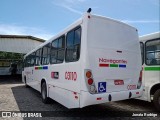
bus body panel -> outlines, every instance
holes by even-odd
[[[139,98],[138,99],[144,100],[150,102],[152,102],[150,101],[154,99],[152,97],[151,99],[151,94],[150,93],[153,86],[160,84],[160,71],[147,71],[143,70],[143,81],[142,79],[143,83],[142,81],[144,87],[144,91],[142,96]],[[144,68],[145,70],[145,67]]]
[[[126,51],[123,51],[124,54],[119,55],[115,55],[117,54],[116,51],[114,51],[106,49],[98,49],[94,48],[96,49],[91,49],[89,50],[90,54],[89,56],[90,58],[90,63],[91,67],[89,68],[93,71],[92,72],[97,89],[98,89],[98,83],[101,82],[106,82],[107,86],[107,92],[125,91],[127,90],[127,91],[129,90],[128,86],[130,85],[135,86],[131,89],[137,89],[137,85],[141,68],[139,67],[138,69],[136,65],[133,65],[132,60],[138,60],[135,58],[138,58],[137,54],[133,54],[135,53],[124,55]],[[114,63],[116,64],[110,63],[108,61],[108,63],[100,61],[102,58],[110,60],[127,60],[127,62],[126,67],[119,67],[119,65],[123,65],[123,63]],[[122,84],[116,85],[115,81],[117,80],[122,80],[123,82]],[[108,65],[106,66],[99,66],[101,65]],[[112,67],[111,65],[116,65]],[[95,56],[93,55],[98,54]],[[107,50],[108,54],[106,52]],[[131,67],[128,66],[133,66]]]
[[[60,103],[68,108],[78,108],[79,106],[79,99],[80,101],[79,93],[75,92],[62,88],[52,85],[49,85],[49,97]]]
[[[138,36],[136,29],[125,25],[118,22],[113,21],[103,18],[99,18],[95,16],[91,16],[91,17],[88,21],[88,34],[87,38],[88,58],[89,69],[91,69],[93,74],[94,81],[96,85],[97,90],[97,92],[99,88],[98,84],[102,82],[106,82],[106,92],[128,91],[129,90],[128,86],[134,86],[130,89],[137,89],[137,85],[141,68],[140,45],[139,47]],[[122,80],[122,84],[120,85],[115,85],[116,80]]]
[[[48,80],[48,84],[56,86],[61,86],[61,88],[76,92],[80,93],[80,87],[79,83],[80,85],[81,76],[81,72],[80,68],[81,70],[80,62],[74,62],[76,63],[71,63],[64,65],[66,63],[59,65],[52,65],[48,68],[50,68],[49,73],[50,73],[49,76],[50,76]],[[71,86],[72,84],[72,88]]]
[[[90,105],[103,103],[110,102],[109,99],[109,95],[111,95],[111,101],[117,101],[127,99],[129,99],[129,93],[132,92],[132,96],[131,98],[139,97],[142,96],[142,92],[139,91],[142,91],[143,88],[141,86],[141,89],[134,90],[128,91],[120,91],[122,92],[117,91],[117,92],[108,93],[94,94],[95,95],[88,93],[90,92],[81,91],[80,98],[80,108]],[[138,94],[136,93],[141,92]]]
[[[141,62],[140,51],[139,45],[137,37],[138,37],[136,29],[129,26],[123,23],[117,22],[113,20],[95,16],[87,13],[81,20],[75,23],[62,32],[34,50],[27,54],[26,56],[49,43],[53,40],[62,35],[67,35],[67,32],[80,25],[82,30],[81,31],[81,36],[80,59],[75,62],[65,62],[65,60],[60,64],[55,64],[43,65],[31,67],[26,67],[24,70],[24,74],[27,78],[27,84],[37,90],[41,92],[41,81],[44,80],[47,85],[47,96],[69,108],[73,108],[84,107],[90,105],[108,102],[108,96],[112,95],[112,99],[109,101],[116,101],[121,100],[138,97],[142,95],[142,86],[140,89],[136,89],[136,84],[137,86],[140,70],[141,69],[140,62]],[[92,71],[93,77],[97,90],[98,91],[99,83],[107,82],[107,91],[103,93],[98,93],[92,94],[88,92],[87,82],[85,78],[86,75],[85,70],[89,70],[88,69]],[[125,69],[123,64],[121,67],[123,68],[99,68],[99,59],[103,59],[121,60],[125,63],[126,67]],[[124,84],[115,86],[114,80],[123,80]],[[128,88],[128,85],[134,86],[134,89]],[[101,97],[102,100],[97,100],[97,97]],[[100,37],[99,38],[98,34],[103,36]],[[128,94],[132,94],[130,98]],[[102,41],[99,44],[98,41]],[[98,29],[95,31],[93,30]],[[121,40],[118,39],[121,38]]]
[[[25,70],[22,75],[24,75],[26,77],[26,83],[27,83],[27,85],[28,85],[39,91],[40,91],[40,87],[38,83],[39,83],[39,78],[38,77],[39,75],[37,75],[37,73],[35,71],[34,67],[27,67],[27,68],[25,68]],[[38,73],[38,74],[40,74]],[[24,78],[23,79],[24,79]]]

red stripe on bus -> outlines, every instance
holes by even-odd
[[[35,67],[35,70],[38,70],[38,67]]]
[[[74,91],[73,94],[77,95],[76,91],[75,93]]]
[[[109,64],[99,64],[99,67],[109,67]]]
[[[98,98],[96,99],[98,100],[102,100],[102,98],[100,97]]]

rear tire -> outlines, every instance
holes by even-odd
[[[42,102],[46,104],[49,103],[49,98],[47,96],[47,89],[46,84],[47,83],[43,82],[41,88],[41,92]]]
[[[159,112],[160,110],[160,89],[158,90],[154,93],[154,96],[153,101],[154,105]]]

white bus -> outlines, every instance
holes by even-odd
[[[11,61],[9,60],[1,59],[0,62],[0,76],[3,75],[11,75],[11,72],[9,71],[10,69]]]
[[[139,97],[143,94],[143,89],[141,86],[141,79],[138,78],[141,72],[141,56],[140,47],[137,30],[133,27],[121,22],[112,19],[94,15],[86,12],[83,17],[46,42],[30,52],[24,56],[25,64],[22,78],[24,83],[41,92],[43,102],[46,103],[49,97],[50,98],[58,102],[68,108],[80,108],[91,105],[109,102],[110,101],[116,101],[133,98]]]
[[[144,86],[144,93],[142,97],[138,99],[140,99],[151,102],[152,100],[156,108],[160,111],[160,32],[155,32],[157,33],[154,33],[143,36],[140,37],[140,41],[142,54],[142,61],[143,73],[142,77],[143,81],[142,83]]]
[[[16,71],[15,74],[17,75],[21,75],[22,73],[22,67],[23,69],[22,64],[23,66],[22,60],[16,59],[18,60],[14,59],[13,60],[11,59],[0,59],[0,76],[11,75],[13,74],[12,69],[13,71],[13,64],[17,66],[15,66],[16,68],[15,67]]]

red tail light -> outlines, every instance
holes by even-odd
[[[97,93],[96,87],[94,81],[93,76],[91,70],[87,70],[89,69],[85,70],[85,79],[88,90],[91,94],[93,94]]]
[[[90,71],[87,71],[86,73],[86,77],[89,78],[91,78],[92,74]]]
[[[137,89],[140,89],[142,85],[142,71],[143,73],[142,69],[140,72],[139,79],[137,86]]]
[[[91,78],[89,79],[88,80],[88,84],[91,85],[92,85],[93,81],[93,79]]]
[[[139,81],[142,81],[142,69],[140,72]]]

